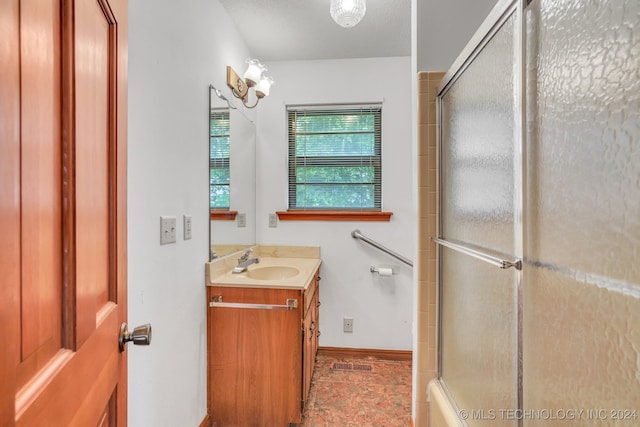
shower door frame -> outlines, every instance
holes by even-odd
[[[442,211],[443,172],[442,167],[442,119],[443,97],[507,21],[514,15],[514,81],[514,123],[513,148],[514,164],[513,177],[514,181],[513,220],[514,242],[513,253],[515,261],[504,264],[501,268],[515,267],[517,271],[514,286],[514,300],[516,349],[515,372],[515,391],[517,410],[523,411],[523,299],[522,295],[523,261],[525,243],[524,222],[525,204],[524,191],[526,187],[524,170],[525,164],[526,123],[525,44],[525,9],[531,0],[500,0],[493,9],[447,72],[439,85],[436,100],[436,121],[437,125],[436,146],[436,154],[437,170],[436,174],[437,202],[436,231],[438,238],[433,240],[437,243],[436,260],[436,281],[438,289],[437,366],[437,377],[445,394],[456,413],[460,412],[446,384],[446,378],[442,378],[442,297],[443,293],[442,270],[443,243],[437,241],[442,237],[443,224]],[[466,254],[494,264],[490,259],[495,257],[489,254],[478,256],[465,251]],[[522,426],[524,421],[518,418],[517,425]],[[459,420],[465,425],[465,420]]]

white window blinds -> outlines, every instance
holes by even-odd
[[[381,211],[381,104],[322,107],[287,107],[288,119],[289,167],[288,176],[289,188],[288,199],[289,210],[358,210]]]
[[[230,206],[230,163],[229,159],[230,155],[229,136],[230,128],[229,113],[228,109],[214,110],[212,109],[210,113],[210,208],[213,210],[228,210]]]

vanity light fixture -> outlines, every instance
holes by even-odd
[[[265,66],[257,59],[247,59],[248,67],[243,76],[244,80],[234,71],[232,67],[227,66],[227,84],[235,97],[241,99],[246,108],[253,108],[257,106],[259,100],[269,95],[270,88],[274,82],[273,78],[264,74],[267,70]],[[248,106],[249,90],[253,86],[256,98],[256,103]]]
[[[350,28],[358,24],[364,16],[366,12],[366,0],[331,0],[330,7],[330,14],[336,23],[345,28]]]

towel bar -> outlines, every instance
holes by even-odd
[[[241,308],[242,309],[258,309],[281,310],[292,310],[298,308],[298,299],[287,299],[286,304],[282,305],[272,304],[259,304],[245,303],[223,302],[223,298],[222,295],[216,295],[212,297],[213,301],[209,302],[209,307]]]

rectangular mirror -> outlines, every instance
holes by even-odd
[[[217,89],[212,84],[209,88],[209,183],[210,229],[209,233],[210,249],[210,259],[221,257],[255,244],[255,178],[255,124],[233,102],[229,100]]]

